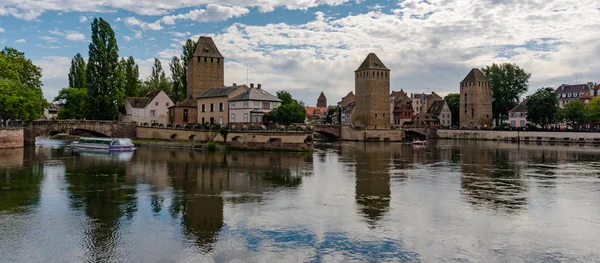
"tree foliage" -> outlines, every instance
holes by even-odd
[[[87,95],[87,91],[85,88],[69,87],[61,89],[58,96],[54,100],[60,107],[58,114],[58,119],[69,119],[73,118],[80,119],[86,117],[86,108],[85,104]]]
[[[591,100],[588,104],[585,104],[584,108],[586,119],[589,122],[596,122],[600,121],[600,97],[595,97],[595,98]]]
[[[451,122],[453,126],[459,126],[460,124],[460,94],[456,93],[451,93],[444,97],[444,98],[451,112]]]
[[[43,112],[44,107],[49,105],[43,97],[41,86],[41,69],[30,60],[25,57],[24,53],[13,48],[5,47],[0,53],[0,118],[5,119],[14,119],[31,120],[38,119]]]
[[[571,100],[565,105],[563,109],[561,109],[560,114],[561,118],[570,122],[573,122],[577,123],[577,127],[578,127],[585,122],[586,122],[586,115],[584,103],[578,100]]]
[[[292,96],[289,92],[282,90],[276,92],[277,97],[282,101],[281,104],[281,106],[296,103],[294,104],[299,104],[298,101],[294,100]]]
[[[539,125],[545,128],[547,125],[552,124],[556,122],[558,117],[558,101],[555,93],[553,88],[548,87],[538,89],[534,94],[527,97],[527,120],[532,123]]]
[[[121,60],[121,66],[123,70],[123,74],[124,80],[123,79],[125,94],[125,96],[131,97],[135,97],[140,96],[139,77],[139,68],[132,56],[129,56],[126,60],[124,59]]]
[[[155,58],[151,74],[147,81],[149,92],[153,92],[155,91],[162,90],[169,94],[171,93],[170,88],[170,84],[163,69],[162,64],[157,58]],[[141,94],[144,95],[146,94]]]
[[[182,81],[184,73],[182,64],[177,56],[174,56],[171,61],[169,67],[170,65],[172,84],[171,94],[169,94],[170,98],[174,101],[179,101],[177,102],[183,101],[186,97],[186,87],[184,86]]]
[[[122,76],[120,76],[120,67],[118,51],[118,47],[114,32],[109,23],[101,18],[94,18],[91,27],[92,34],[89,49],[89,58],[86,72],[87,90],[87,118],[95,120],[111,120],[117,118],[118,111],[123,102],[124,96],[122,81]]]
[[[86,63],[80,53],[77,53],[74,57],[71,62],[71,67],[68,74],[69,87],[86,88]]]
[[[269,115],[269,119],[280,124],[285,125],[289,125],[295,123],[304,123],[306,116],[306,112],[304,108],[297,100],[293,99],[290,93],[286,91],[278,91],[276,94],[279,99],[282,100],[281,106],[271,111]]]
[[[181,58],[182,66],[182,70],[183,74],[181,74],[181,79],[182,87],[187,90],[187,78],[188,64],[188,60],[192,57],[194,52],[195,52],[196,46],[196,42],[190,39],[188,39],[182,47],[183,50]],[[186,91],[184,94],[188,93]]]
[[[528,88],[527,84],[531,74],[522,69],[515,64],[506,63],[502,64],[495,64],[495,63],[483,69],[485,76],[491,81],[492,87],[492,111],[494,119],[496,119],[497,123],[508,119],[508,111],[515,107],[519,102],[520,97],[526,92]]]

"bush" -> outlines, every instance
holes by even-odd
[[[216,142],[212,141],[207,144],[207,149],[209,152],[213,152],[216,151]]]

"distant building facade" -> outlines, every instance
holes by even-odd
[[[197,97],[197,112],[198,123],[203,124],[208,124],[212,125],[216,124],[223,125],[228,123],[229,113],[229,99],[230,99],[244,92],[250,88],[245,85],[238,85],[234,83],[233,86],[213,88],[206,90]]]
[[[321,92],[320,95],[317,100],[317,107],[320,108],[327,108],[327,99],[323,92]]]
[[[333,119],[333,123],[336,124],[348,125],[352,124],[352,120],[350,116],[346,114],[346,110],[349,108],[351,103],[352,105],[352,110],[353,110],[354,106],[355,98],[354,92],[351,91],[345,96],[337,103],[338,108],[338,112],[334,113]],[[351,111],[347,113],[351,113]]]
[[[41,115],[41,120],[56,120],[58,117],[58,113],[60,109],[56,104],[51,103],[48,107],[44,108],[44,112],[42,116]]]
[[[354,102],[350,102],[346,107],[342,108],[341,113],[341,124],[344,125],[353,125],[354,114],[355,112],[355,107],[356,103]]]
[[[522,101],[517,105],[517,106],[510,110],[508,115],[509,119],[509,123],[510,127],[514,128],[518,128],[527,127],[525,126],[529,123],[527,120],[527,101],[526,99]]]
[[[187,84],[187,97],[195,98],[205,91],[211,88],[220,87],[224,87],[224,59],[211,37],[200,36],[197,42],[195,51],[188,61]]]
[[[590,95],[591,96],[598,96],[595,92],[592,94],[590,91],[590,87],[586,84],[577,84],[573,85],[563,84],[554,90],[557,95],[557,98],[560,108],[564,108],[567,103],[572,100],[579,100],[579,97],[583,95],[587,92],[590,92]]]
[[[275,109],[281,105],[281,100],[275,96],[262,89],[261,84],[259,84],[254,88],[254,84],[250,84],[250,88],[236,96],[229,99],[229,124],[257,125],[261,125],[266,122],[264,119],[264,115]]]
[[[450,127],[451,125],[452,115],[449,107],[446,101],[444,100],[437,100],[435,101],[434,101],[426,114],[426,122],[430,119],[437,119],[439,122],[439,126],[444,127]]]
[[[412,94],[411,97],[414,112],[415,116],[417,114],[423,116],[427,113],[429,109],[435,101],[443,100],[443,98],[434,92],[430,93],[432,94],[427,94],[423,93],[419,94]]]
[[[492,98],[491,83],[479,69],[473,68],[460,84],[460,127],[466,128],[485,127],[492,127]]]
[[[140,124],[147,123],[150,125],[153,123],[160,123],[165,125],[169,122],[168,113],[168,108],[174,104],[173,102],[164,91],[160,90],[161,91],[156,91],[149,94],[145,97],[126,97],[124,101],[125,114],[119,114],[119,121],[132,121]]]
[[[390,95],[390,101],[391,121],[392,127],[401,127],[405,122],[409,122],[412,120],[414,112],[413,111],[412,102],[411,98],[409,98],[407,93],[401,89],[400,91],[392,91]]]
[[[189,123],[193,124],[198,123],[197,112],[198,114],[197,105],[197,100],[189,98],[181,102],[176,105],[169,107],[169,123],[174,126],[179,125],[183,127],[184,125]]]
[[[370,53],[355,72],[355,83],[356,103],[354,115],[354,126],[365,129],[388,129],[391,127],[390,122],[390,108],[389,104],[390,84],[390,71],[374,53]]]

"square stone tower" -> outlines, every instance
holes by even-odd
[[[389,104],[390,84],[390,71],[374,53],[370,53],[355,72],[355,91],[356,95],[355,104],[356,102],[353,124],[357,127],[365,129],[390,129],[390,108]]]
[[[326,108],[327,106],[327,99],[323,92],[321,92],[320,96],[318,98],[317,103],[317,107],[322,108]]]
[[[200,36],[197,42],[195,51],[188,61],[187,78],[187,97],[195,98],[205,91],[211,88],[220,87],[224,87],[224,58],[217,48],[211,37]]]
[[[473,128],[492,127],[492,96],[491,83],[479,69],[473,68],[460,84],[460,128]]]

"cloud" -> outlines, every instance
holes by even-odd
[[[191,35],[191,33],[189,32],[170,32],[168,33],[177,37],[185,37]]]
[[[87,17],[83,16],[82,15],[79,19],[79,22],[82,23],[86,22],[88,19]]]
[[[17,43],[26,43],[28,42],[24,39],[22,38],[15,41]]]
[[[123,36],[123,38],[125,41],[129,41],[128,42],[133,40],[133,38],[128,36]]]
[[[0,33],[2,33],[6,31],[4,29],[0,27]]]
[[[143,35],[141,31],[133,30],[135,34],[134,37],[136,39],[141,39]]]
[[[42,77],[44,96],[50,98],[57,96],[60,89],[64,87],[68,86],[68,72],[70,68],[71,62],[71,58],[67,57],[57,56],[45,56],[40,59],[33,60],[34,64],[38,66],[42,69]]]
[[[148,23],[141,21],[134,17],[128,17],[124,19],[124,23],[128,26],[132,27],[135,26],[139,27],[144,30],[162,30],[163,28],[160,23],[160,20],[157,21],[153,23]]]
[[[246,8],[237,6],[226,6],[210,4],[206,6],[206,9],[198,9],[192,10],[187,13],[183,14],[166,16],[161,19],[162,22],[168,25],[172,25],[175,24],[175,20],[190,20],[198,22],[224,21],[230,18],[237,17],[247,14],[250,11]]]
[[[68,30],[61,32],[60,30],[56,29],[48,31],[51,34],[61,36],[68,40],[75,41],[85,41],[85,36],[81,33],[76,31]]]
[[[48,36],[40,36],[39,38],[49,43],[56,43],[60,44],[61,43],[57,38]]]

